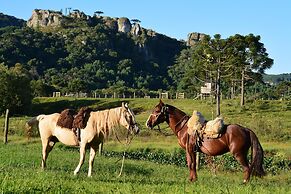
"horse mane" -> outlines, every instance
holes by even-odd
[[[172,111],[176,111],[183,115],[188,115],[186,113],[179,109],[171,105],[167,104],[166,103],[166,107],[167,107]]]
[[[61,112],[59,117],[57,121],[57,125],[63,128],[73,129],[72,128],[74,119],[75,111],[71,109],[66,109]]]
[[[74,119],[72,124],[72,128],[76,128],[83,129],[86,127],[88,119],[89,119],[91,111],[92,111],[92,109],[87,107],[82,107],[77,114]]]
[[[104,136],[106,138],[112,134],[117,126],[119,126],[120,119],[122,107],[116,107],[118,108],[113,108],[100,111],[93,112],[92,116],[94,119],[95,124],[96,122],[98,132],[101,132]]]

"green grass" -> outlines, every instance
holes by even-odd
[[[123,173],[121,177],[117,177],[120,169],[121,163],[117,158],[97,157],[94,166],[93,178],[87,178],[87,159],[78,176],[73,176],[73,171],[77,164],[79,156],[77,150],[67,150],[57,146],[52,152],[47,162],[48,167],[46,171],[40,171],[40,154],[41,146],[39,142],[31,142],[27,143],[24,141],[20,143],[10,143],[6,145],[0,145],[0,192],[3,193],[205,193],[288,193],[291,182],[290,175],[286,174],[269,175],[262,179],[252,178],[250,183],[246,185],[242,184],[242,172],[228,172],[218,171],[215,175],[206,169],[198,171],[198,181],[194,183],[188,182],[188,171],[186,167],[178,167],[174,165],[162,165],[146,161],[126,160]]]
[[[0,144],[0,193],[7,193],[291,193],[289,188],[291,183],[290,169],[280,170],[270,165],[271,171],[264,179],[252,178],[250,184],[242,185],[242,173],[240,169],[234,168],[226,170],[218,168],[215,172],[206,167],[198,171],[198,181],[190,184],[187,179],[189,174],[187,166],[165,164],[142,160],[125,160],[124,172],[121,177],[117,177],[121,164],[120,157],[96,157],[92,179],[86,177],[88,165],[86,161],[78,176],[74,176],[73,172],[79,160],[78,148],[69,148],[61,144],[57,145],[51,153],[47,163],[48,167],[46,171],[40,171],[41,146],[39,137],[32,138],[28,141],[25,135],[24,123],[31,117],[43,113],[47,114],[55,112],[59,112],[65,108],[78,108],[82,106],[89,106],[97,110],[119,106],[122,101],[129,102],[130,107],[136,112],[136,117],[141,129],[141,133],[133,139],[128,151],[133,152],[144,149],[156,152],[173,153],[180,148],[174,135],[166,137],[154,130],[150,130],[145,127],[145,123],[154,106],[158,103],[159,99],[92,99],[56,98],[35,98],[29,116],[14,117],[10,118],[8,145]],[[226,123],[237,123],[253,129],[259,138],[271,164],[281,165],[283,159],[290,162],[291,156],[291,116],[290,101],[258,101],[248,102],[245,107],[241,108],[237,100],[222,100],[221,111]],[[215,113],[215,105],[210,101],[196,101],[189,99],[182,100],[165,100],[165,102],[178,108],[190,115],[194,109],[200,111],[207,119],[211,119]],[[108,152],[117,152],[122,153],[126,148],[112,137],[104,144],[104,150]],[[173,134],[166,124],[162,124],[161,128],[169,134]],[[4,118],[0,117],[0,126],[4,126]],[[2,129],[0,135],[4,135]]]

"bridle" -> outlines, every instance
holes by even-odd
[[[125,143],[122,143],[116,132],[115,131],[115,136],[119,143],[120,143],[124,145],[128,145],[130,144],[132,140],[135,135],[135,132],[134,134],[133,130],[137,124],[134,120],[133,117],[134,117],[133,114],[129,108],[125,108],[127,109],[123,111],[123,114],[126,121],[129,125],[127,130],[126,141]],[[130,114],[130,118],[129,118],[124,114],[128,113]],[[132,134],[134,135],[131,135]]]
[[[168,124],[169,122],[169,120],[168,120],[170,116],[169,111],[168,112],[169,107],[167,105],[163,105],[161,109],[161,112],[157,114],[149,114],[152,115],[156,117],[156,121],[161,117],[159,116],[163,115],[164,119]],[[189,116],[185,115],[176,123],[174,130],[174,131],[176,134],[183,129],[183,128],[189,119]],[[159,124],[161,123],[157,124],[158,128],[158,132],[159,130],[162,134],[162,131],[160,129]],[[177,131],[176,129],[181,123],[182,125]]]

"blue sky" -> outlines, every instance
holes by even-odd
[[[261,36],[261,41],[265,46],[270,57],[274,59],[274,66],[265,72],[269,74],[291,73],[291,0],[192,0],[148,0],[144,1],[130,0],[53,0],[2,0],[0,8],[0,12],[27,20],[30,18],[33,9],[44,9],[59,10],[67,8],[78,9],[84,12],[88,15],[92,15],[96,11],[104,11],[104,16],[117,17],[127,17],[130,19],[139,19],[144,28],[152,29],[155,31],[177,39],[186,39],[189,32],[199,32],[208,34],[212,36],[215,34],[221,34],[224,39],[237,33],[244,35],[251,33]]]

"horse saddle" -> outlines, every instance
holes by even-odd
[[[194,110],[192,115],[187,124],[188,127],[188,131],[187,131],[189,135],[198,134],[198,135],[202,140],[205,136],[205,138],[216,138],[220,137],[223,132],[224,127],[224,123],[222,118],[220,117],[218,117],[215,119],[207,122],[204,118],[201,113]]]
[[[222,118],[220,117],[218,117],[213,120],[207,122],[205,126],[204,124],[203,133],[203,137],[210,138],[216,138],[220,137],[223,132],[224,126],[224,122]]]
[[[57,125],[63,128],[74,129],[72,130],[80,129],[84,129],[90,116],[90,112],[93,110],[87,107],[82,107],[76,115],[76,113],[74,110],[70,109],[66,109],[61,112],[57,122]]]

